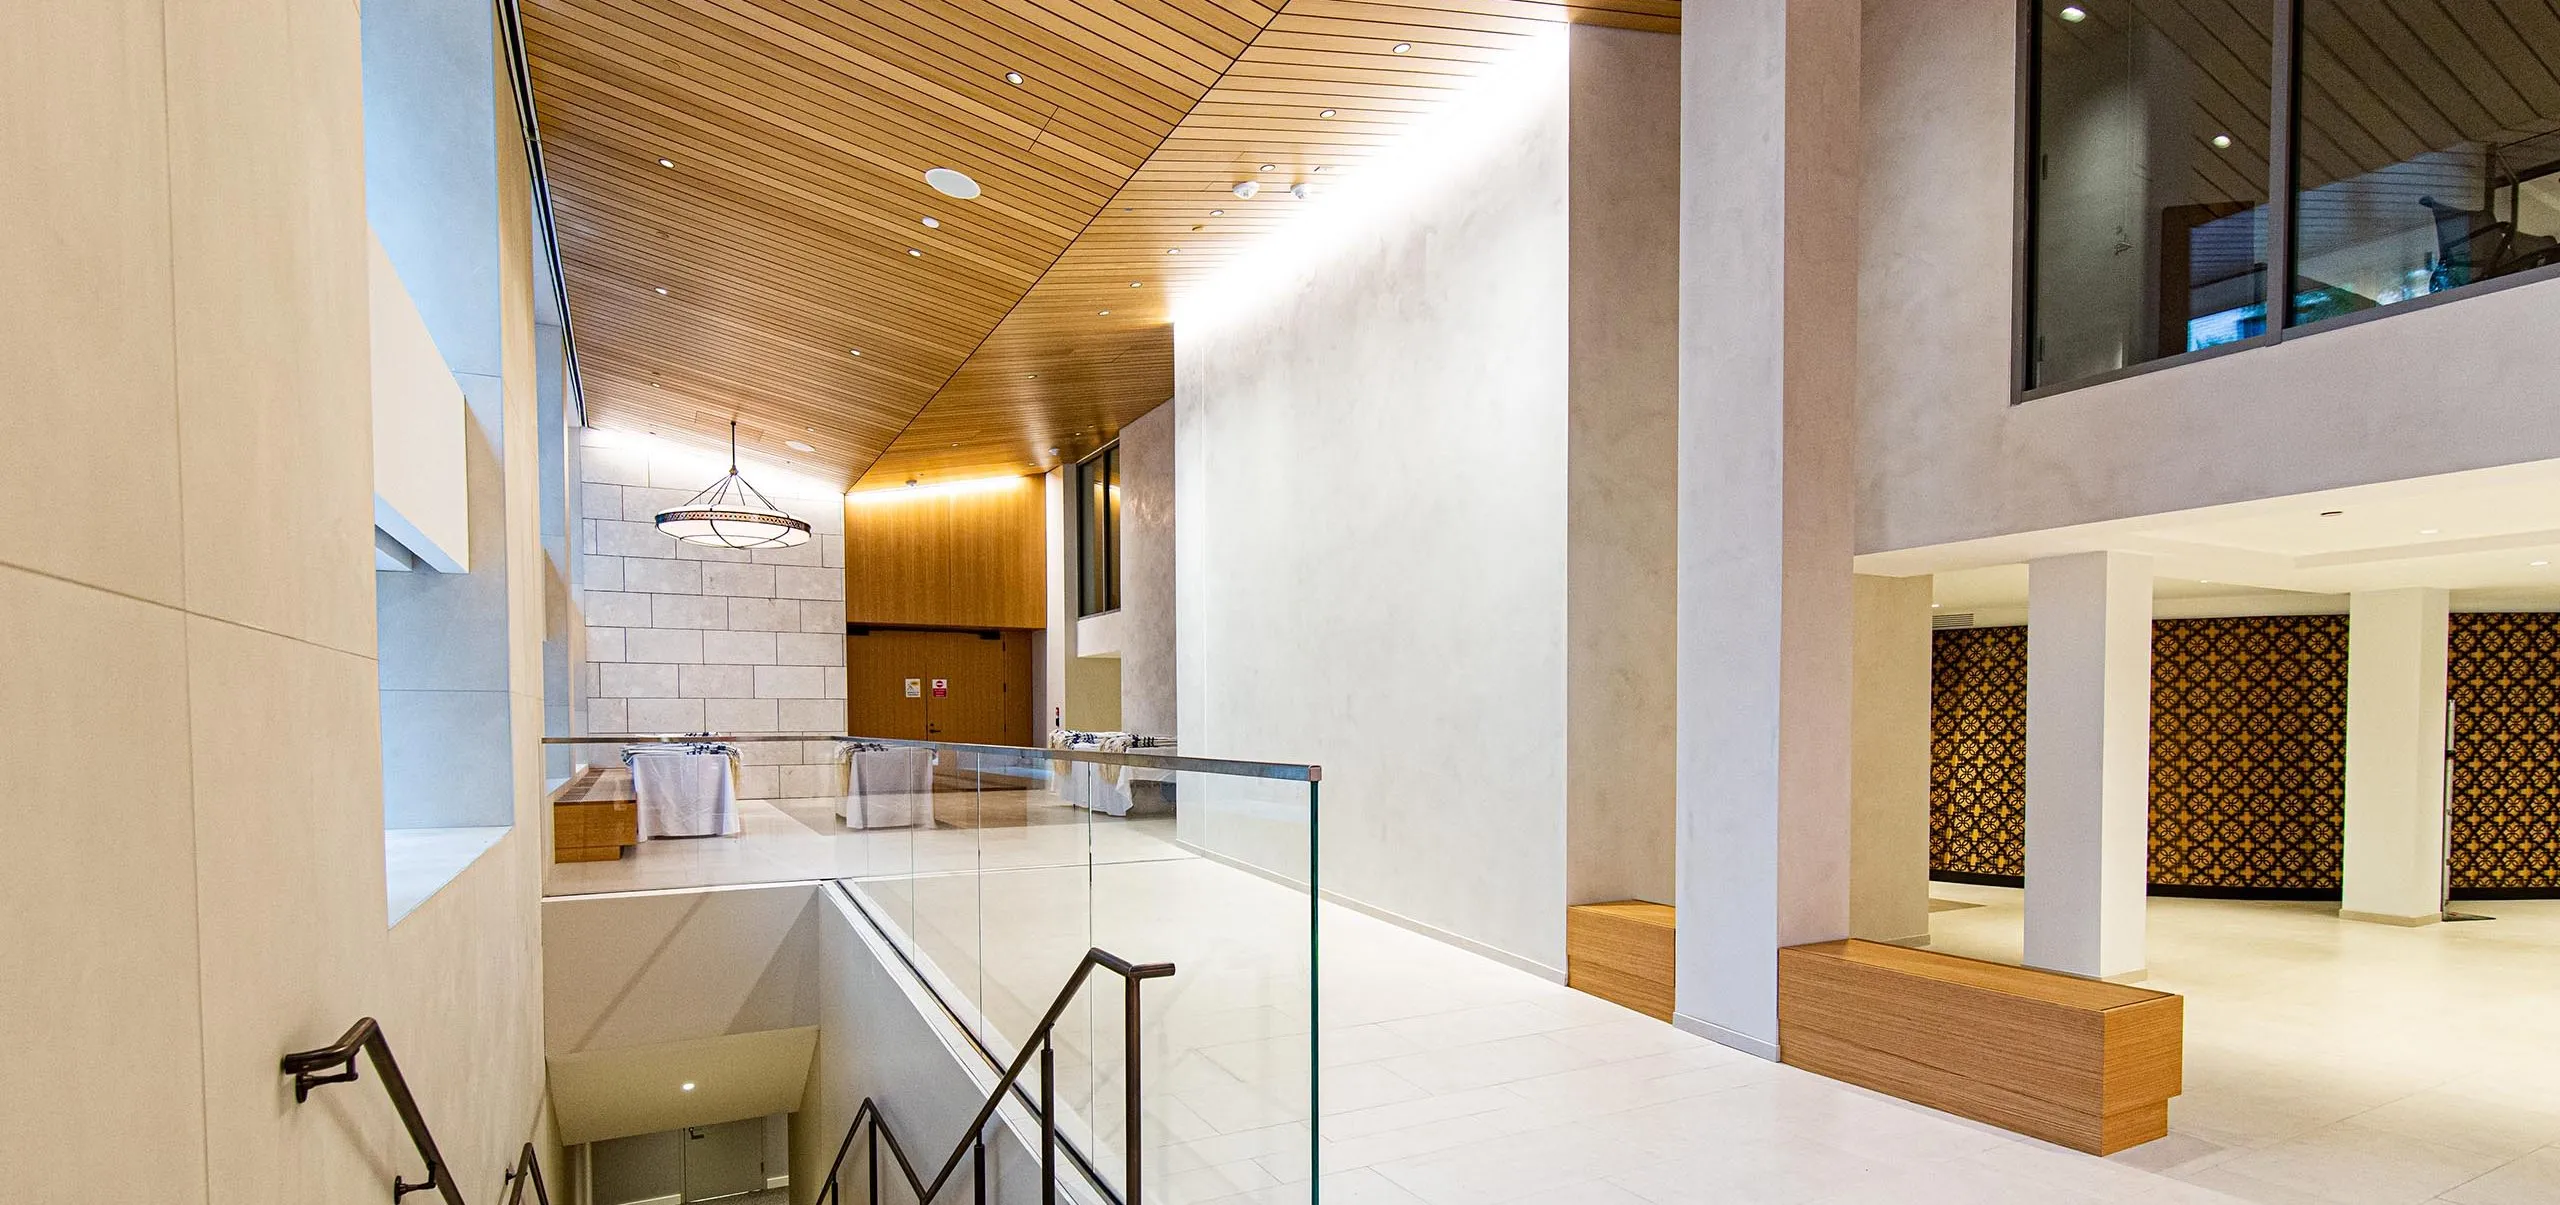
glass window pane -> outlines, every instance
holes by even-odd
[[[2035,125],[2029,387],[2047,386],[2261,334],[2265,329],[2274,4],[2271,0],[2081,0],[2076,4],[2039,0],[2036,9]]]
[[[2542,0],[2302,0],[2295,322],[2308,322],[2383,306],[2560,262],[2560,28],[2560,14]]]
[[[1118,560],[1119,496],[1118,448],[1116,444],[1079,464],[1076,469],[1077,509],[1077,558],[1079,615],[1094,615],[1119,608]]]

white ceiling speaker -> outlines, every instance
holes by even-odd
[[[1241,199],[1250,199],[1257,195],[1261,186],[1258,181],[1248,180],[1235,184],[1232,190],[1233,195]]]
[[[1292,197],[1301,200],[1307,199],[1311,194],[1311,186],[1303,181],[1292,186],[1289,192]]]
[[[978,198],[982,191],[980,185],[968,175],[953,169],[937,167],[924,172],[924,181],[937,191],[952,198],[965,200]]]

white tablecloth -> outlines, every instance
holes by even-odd
[[[931,827],[935,824],[932,791],[934,756],[930,749],[901,747],[882,750],[848,751],[847,791],[839,803],[838,814],[852,829]]]
[[[731,758],[722,753],[669,750],[639,750],[629,756],[637,802],[639,838],[644,841],[658,837],[735,835],[740,829]]]

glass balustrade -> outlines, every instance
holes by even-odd
[[[555,738],[574,769],[553,791],[555,861],[547,885],[551,895],[804,881],[836,882],[992,1062],[1010,1061],[1087,949],[1100,948],[1137,962],[1173,962],[1178,973],[1144,986],[1140,1133],[1123,1132],[1127,1031],[1119,979],[1096,975],[1055,1029],[1061,1133],[1097,1179],[1119,1193],[1128,1144],[1144,1148],[1145,1202],[1207,1201],[1253,1192],[1311,1200],[1316,1144],[1316,771],[1311,767],[1179,757],[792,735]]]

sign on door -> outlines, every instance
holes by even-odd
[[[922,680],[917,678],[906,678],[904,682],[904,696],[911,699],[920,698],[922,694]]]

